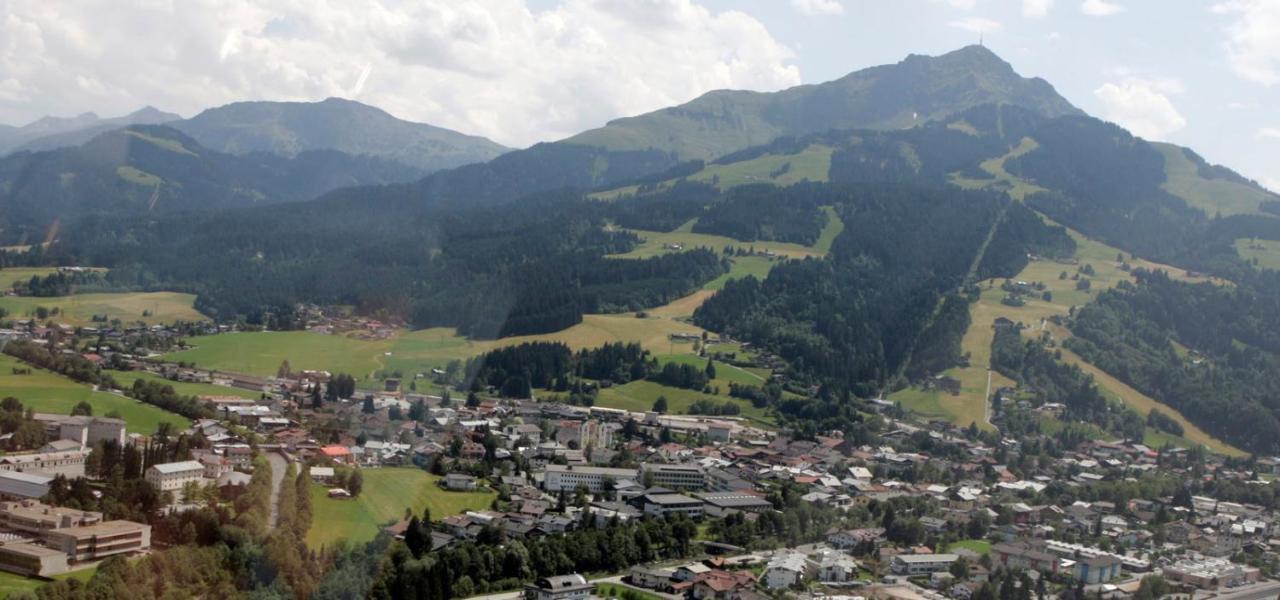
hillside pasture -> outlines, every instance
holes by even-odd
[[[1236,239],[1235,246],[1237,251],[1241,258],[1262,269],[1280,270],[1280,241],[1253,239]]]
[[[116,394],[93,390],[90,386],[76,382],[59,374],[30,366],[8,355],[0,355],[0,398],[12,396],[18,398],[25,407],[40,412],[59,414],[68,414],[80,401],[87,401],[93,408],[93,415],[102,416],[115,411],[126,421],[128,432],[148,435],[153,434],[160,422],[170,422],[177,431],[191,426],[188,419],[153,406]],[[13,369],[30,369],[32,373],[25,375],[15,375]]]
[[[105,316],[108,320],[117,319],[125,323],[143,322],[149,324],[161,324],[179,321],[202,321],[208,319],[194,308],[195,295],[172,292],[131,292],[127,293],[95,293],[56,297],[30,297],[8,296],[0,297],[0,307],[8,311],[13,318],[36,318],[38,307],[58,310],[59,314],[49,316],[50,320],[75,326],[90,326],[95,324],[94,316]]]

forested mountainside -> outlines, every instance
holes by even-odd
[[[1138,285],[1125,285],[1105,293],[1079,311],[1070,328],[1076,336],[1066,341],[1068,348],[1136,388],[1171,405],[1206,430],[1254,451],[1272,453],[1280,451],[1280,324],[1280,276],[1274,271],[1250,277],[1239,286],[1193,285],[1174,281],[1162,273],[1141,273]]]
[[[120,216],[161,214],[179,211],[213,210],[308,200],[335,188],[406,180],[417,176],[417,172],[400,164],[372,157],[352,156],[333,151],[308,151],[289,159],[261,152],[240,157],[205,149],[193,139],[167,126],[137,126],[101,133],[82,146],[43,152],[17,152],[0,160],[0,242],[17,244],[45,240],[53,223],[103,214]]]
[[[960,358],[959,340],[969,323],[966,299],[956,293],[967,280],[1013,276],[1026,264],[1028,253],[1047,254],[1074,250],[1074,242],[1059,228],[1046,225],[1025,207],[989,192],[962,192],[891,184],[887,186],[837,186],[846,196],[835,205],[847,228],[835,241],[828,260],[793,261],[777,266],[763,282],[750,278],[729,283],[695,312],[695,322],[713,331],[723,331],[786,356],[797,377],[817,382],[836,380],[862,397],[872,395],[901,369],[909,366],[915,377],[949,368]]]
[[[490,160],[510,150],[481,136],[468,135],[436,126],[399,119],[380,109],[350,100],[330,98],[319,102],[240,102],[206,110],[189,119],[170,124],[195,139],[204,146],[220,152],[240,155],[265,152],[291,158],[308,151],[331,150],[354,156],[369,156],[401,164],[422,174]]]
[[[604,229],[609,207],[585,200],[578,192],[546,193],[509,206],[450,210],[400,204],[371,208],[346,205],[303,211],[284,205],[258,210],[134,218],[105,215],[68,225],[63,241],[50,252],[115,266],[109,277],[117,285],[161,285],[198,292],[197,307],[219,319],[247,318],[255,322],[293,313],[292,306],[299,301],[354,305],[366,313],[397,315],[421,327],[453,326],[474,337],[490,337],[555,331],[579,322],[584,313],[629,311],[662,304],[687,294],[725,270],[718,253],[698,250],[641,260],[610,260],[604,255],[627,252],[637,243],[634,234]],[[277,329],[291,324],[272,322]]]
[[[1154,145],[1056,102],[1010,101],[1024,88],[1014,85],[996,103],[971,105],[966,91],[940,119],[905,129],[832,129],[775,139],[708,160],[685,160],[672,146],[622,150],[569,142],[543,144],[429,176],[415,183],[339,189],[296,210],[287,206],[262,206],[176,215],[103,212],[64,221],[60,242],[21,260],[108,265],[110,285],[194,291],[200,309],[219,319],[244,319],[286,328],[296,302],[354,305],[363,313],[402,316],[418,327],[451,326],[476,338],[556,331],[581,321],[584,313],[637,311],[682,297],[725,272],[728,248],[690,249],[636,261],[607,257],[636,249],[637,235],[621,228],[669,232],[688,224],[693,232],[722,235],[745,246],[761,240],[813,245],[833,215],[845,225],[826,258],[778,263],[766,278],[730,281],[695,313],[696,324],[743,339],[783,357],[793,379],[823,387],[825,401],[847,394],[870,395],[956,366],[977,280],[1018,274],[1030,255],[1070,257],[1076,243],[1059,224],[1144,258],[1218,275],[1234,282],[1233,294],[1273,294],[1268,279],[1239,257],[1233,243],[1241,237],[1280,241],[1280,220],[1266,213],[1272,193],[1181,148]],[[795,402],[778,409],[795,422],[834,424],[853,408],[845,402]],[[1174,406],[1176,390],[1144,388],[1138,370],[1116,374]],[[985,50],[968,50],[961,70],[980,82]],[[1086,390],[1086,386],[1039,364],[1037,373],[1064,377],[1063,389]],[[1009,370],[1019,374],[1042,358],[1028,351]],[[1081,334],[1079,342],[1112,349],[1122,342]],[[885,72],[908,72],[920,61],[912,59]],[[843,93],[853,96],[881,88],[853,86]],[[1087,398],[1074,403],[1095,414],[1098,408]],[[847,117],[860,100],[831,113]],[[1104,352],[1079,352],[1103,364]],[[1246,325],[1244,313],[1222,317]],[[1273,361],[1250,363],[1263,373]],[[1240,425],[1230,416],[1224,432]]]
[[[767,143],[781,136],[797,136],[837,129],[905,129],[950,116],[981,104],[1000,103],[1019,106],[1048,117],[1082,114],[1042,79],[1021,77],[1008,64],[986,48],[975,44],[937,57],[913,55],[896,64],[868,68],[822,84],[800,86],[774,93],[738,91],[713,91],[685,104],[638,116],[611,121],[608,125],[570,137],[568,143],[622,150],[657,149],[673,153],[683,160],[710,160],[735,151]]]

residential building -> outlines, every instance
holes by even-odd
[[[553,493],[562,491],[573,492],[580,486],[584,486],[592,493],[597,493],[604,490],[606,481],[615,482],[623,480],[636,478],[638,472],[634,469],[630,469],[552,464],[546,467],[543,485],[545,491]]]
[[[763,581],[765,586],[770,589],[783,589],[801,585],[809,569],[809,562],[803,554],[791,552],[780,552],[772,557],[766,565],[763,575]]]
[[[203,482],[206,467],[198,461],[182,461],[171,463],[165,463],[154,465],[148,468],[145,474],[145,479],[160,491],[180,491],[187,483],[194,482],[199,483]]]
[[[585,600],[593,595],[595,585],[586,581],[582,575],[578,574],[548,577],[539,579],[524,587],[524,600]]]
[[[824,582],[844,583],[855,580],[858,573],[858,563],[854,558],[842,552],[828,549],[816,553],[813,558],[817,564],[817,580]]]
[[[1071,565],[1073,574],[1075,578],[1089,585],[1105,583],[1114,579],[1119,578],[1122,574],[1122,563],[1117,557],[1109,555],[1101,555],[1082,558]]]
[[[948,570],[952,564],[958,559],[958,555],[954,554],[903,554],[892,557],[891,569],[895,574],[911,576],[930,574],[936,572]]]
[[[451,473],[445,476],[444,483],[445,488],[454,491],[473,491],[477,489],[477,481],[475,477],[463,474]]]

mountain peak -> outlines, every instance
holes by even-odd
[[[711,159],[784,136],[795,136],[837,129],[903,129],[946,118],[982,104],[1014,104],[1048,117],[1082,113],[1042,80],[1022,77],[1005,61],[985,46],[971,45],[937,56],[909,55],[898,63],[861,69],[833,81],[812,85],[803,85],[773,93],[710,92],[683,105],[609,122],[606,126],[571,137],[566,142],[617,150],[661,150],[674,153],[682,160]]]

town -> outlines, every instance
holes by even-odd
[[[872,598],[985,600],[1023,598],[1263,598],[1278,593],[1275,477],[1280,474],[1280,459],[1228,457],[1188,448],[1055,435],[1014,438],[922,419],[885,400],[860,403],[860,432],[774,429],[741,417],[636,412],[571,402],[554,393],[511,394],[509,389],[463,381],[463,372],[413,374],[410,386],[388,377],[375,389],[359,389],[343,375],[282,367],[276,376],[258,377],[157,360],[148,347],[171,348],[202,335],[237,335],[217,328],[181,326],[74,328],[20,320],[5,331],[7,354],[90,381],[95,373],[142,373],[157,380],[227,391],[183,399],[168,391],[125,390],[141,402],[157,403],[190,416],[190,428],[129,433],[124,419],[84,410],[65,415],[23,411],[18,399],[4,400],[6,454],[0,457],[0,570],[48,578],[94,565],[115,555],[143,554],[184,540],[171,521],[203,507],[239,506],[255,486],[274,486],[267,502],[278,503],[282,478],[255,477],[255,471],[296,472],[301,485],[323,489],[323,501],[354,509],[378,473],[418,472],[432,476],[433,495],[477,499],[453,514],[405,514],[378,524],[381,534],[404,541],[417,555],[520,540],[570,539],[585,532],[663,523],[676,542],[566,573],[468,575],[452,583],[452,595],[521,593],[530,600],[562,600],[593,596],[655,599]],[[111,496],[107,481],[142,484],[145,509],[126,519],[107,516],[120,510],[85,510],[82,495]],[[274,527],[278,506],[270,505],[266,528]],[[345,330],[382,330],[363,322]]]

